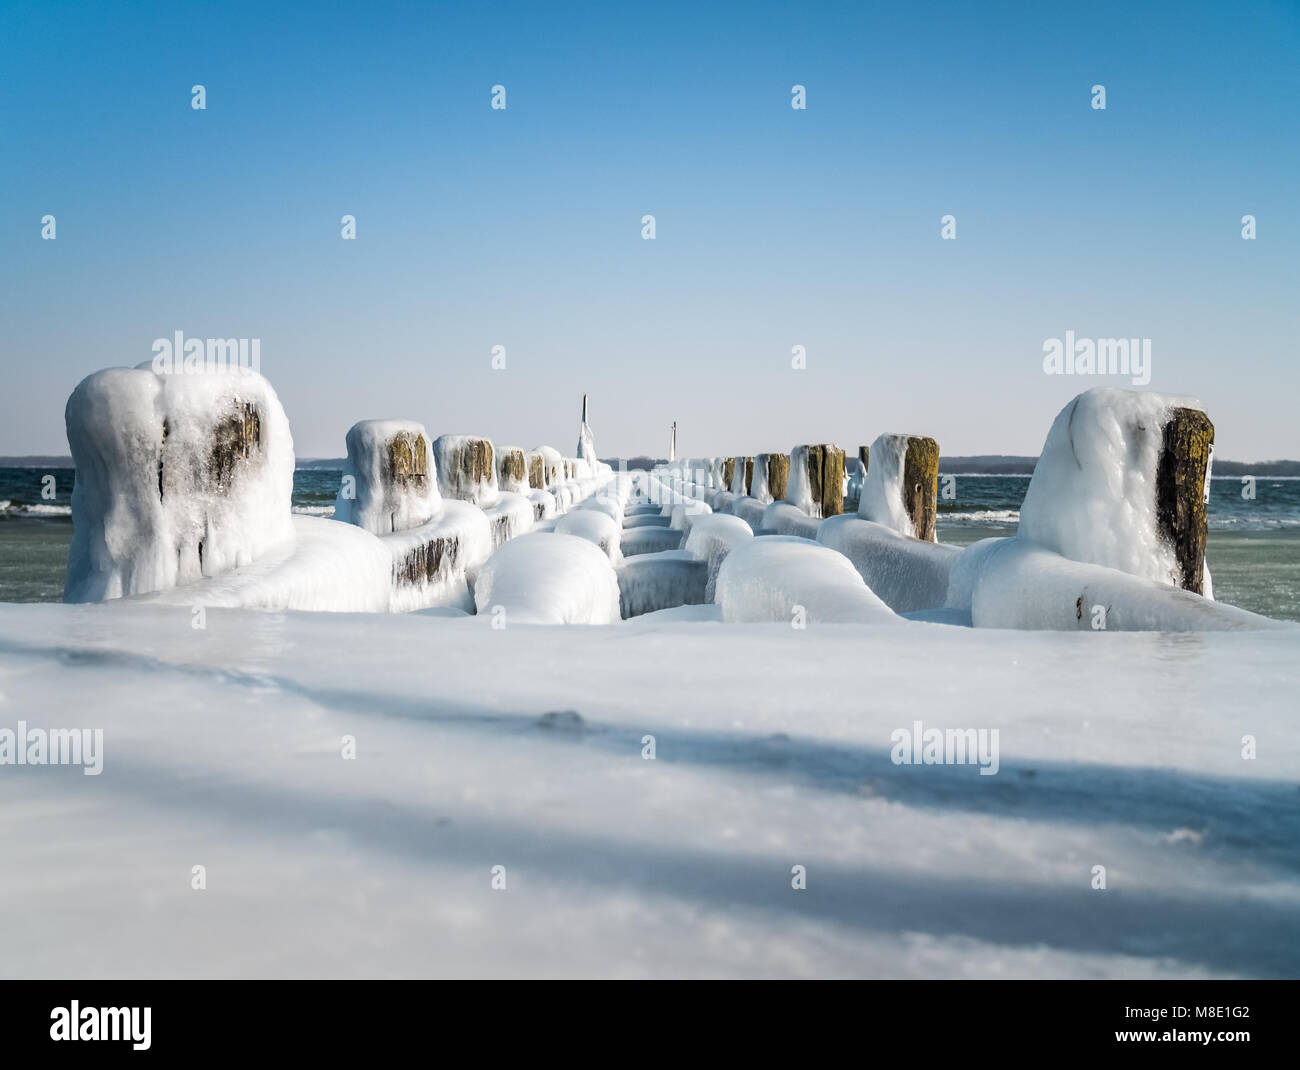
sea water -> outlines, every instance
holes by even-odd
[[[1207,557],[1217,599],[1275,618],[1300,620],[1300,477],[1257,478],[1251,486],[1234,476],[1211,479]],[[72,469],[0,468],[0,602],[61,601],[71,531]],[[941,473],[938,507],[938,538],[944,542],[964,546],[985,537],[1014,535],[1029,476],[965,474]],[[341,477],[341,470],[302,468],[295,472],[292,505],[295,512],[330,517]]]

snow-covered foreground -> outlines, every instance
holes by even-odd
[[[918,624],[715,624],[716,607],[687,607],[600,628],[532,626],[442,615],[275,614],[210,608],[199,631],[187,607],[122,602],[87,606],[0,606],[0,725],[104,729],[104,770],[96,777],[70,767],[0,765],[0,973],[9,976],[518,976],[1171,976],[1300,974],[1300,733],[1296,720],[1300,630],[1182,635],[989,631]],[[1000,730],[999,769],[891,763],[891,732],[924,726]],[[1255,736],[1258,758],[1242,760],[1242,736]],[[191,889],[193,866],[206,867],[206,890]],[[805,866],[807,890],[792,889],[793,866]],[[341,758],[343,736],[356,737],[356,760]],[[1094,866],[1106,867],[1106,890],[1092,888]],[[505,890],[492,889],[495,866],[504,866]]]

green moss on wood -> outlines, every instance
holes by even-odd
[[[255,403],[235,401],[232,411],[214,428],[212,448],[208,460],[207,468],[213,484],[219,490],[228,490],[240,462],[248,460],[261,446],[261,427],[260,412]]]
[[[399,487],[416,489],[422,491],[427,490],[429,484],[428,459],[428,445],[422,434],[405,431],[397,432],[388,442],[386,452],[388,475],[392,484]]]
[[[1204,559],[1207,531],[1206,483],[1214,438],[1214,426],[1203,411],[1187,408],[1175,408],[1164,428],[1162,450],[1157,464],[1156,487],[1157,524],[1160,535],[1173,549],[1178,570],[1178,585],[1184,589],[1200,594],[1204,585]]]
[[[783,500],[786,494],[789,472],[789,457],[784,454],[768,454],[767,459],[767,478],[769,490],[774,500]]]
[[[498,477],[503,482],[509,481],[513,486],[524,482],[527,476],[527,468],[524,452],[519,449],[508,449],[501,453],[498,459]]]
[[[937,484],[939,464],[939,446],[933,438],[909,436],[904,463],[902,491],[903,500],[915,531],[915,537],[925,541],[936,541],[937,495]]]

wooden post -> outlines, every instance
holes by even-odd
[[[1198,409],[1175,408],[1163,430],[1163,447],[1157,464],[1156,485],[1157,525],[1161,537],[1173,547],[1180,576],[1179,585],[1186,590],[1202,594],[1204,585],[1204,560],[1207,532],[1207,508],[1211,457],[1213,451],[1214,427],[1206,414]]]

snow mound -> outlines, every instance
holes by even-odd
[[[554,529],[556,533],[576,536],[587,540],[597,545],[616,564],[622,557],[620,546],[622,530],[618,523],[606,513],[596,509],[578,508],[559,518]]]
[[[474,573],[490,555],[494,545],[492,526],[488,514],[469,503],[447,499],[433,519],[419,527],[379,538],[391,557],[392,589],[388,610],[402,612],[439,606],[471,608],[470,583]]]
[[[1161,536],[1157,519],[1157,472],[1163,446],[1164,430],[1175,408],[1203,409],[1196,399],[1112,388],[1095,388],[1076,397],[1063,409],[1052,424],[1020,510],[1019,536],[1072,560],[1105,566],[1148,579],[1178,585],[1181,575],[1174,548]],[[1212,595],[1207,569],[1205,577],[1205,594]]]
[[[527,492],[527,496],[533,506],[535,521],[542,521],[557,516],[556,497],[548,491],[539,489],[533,489]]]
[[[722,608],[724,622],[766,621],[793,624],[860,622],[899,622],[897,615],[867,587],[847,557],[809,540],[785,536],[765,536],[736,546],[723,561],[717,578],[715,600]]]
[[[381,613],[389,611],[393,592],[393,554],[384,541],[359,527],[323,518],[299,515],[291,517],[292,538],[240,568],[163,592],[151,598],[169,605],[260,609],[273,611],[356,612]],[[400,540],[413,536],[413,531],[389,537]]]
[[[76,473],[71,506],[74,527],[64,599],[69,602],[87,602],[166,590],[247,564],[294,537],[291,504],[294,457],[288,422],[274,390],[258,373],[240,370],[159,374],[145,367],[108,369],[91,374],[76,387],[66,404],[65,421]]]
[[[576,536],[552,533],[526,535],[500,546],[481,569],[475,584],[475,604],[479,615],[490,614],[506,623],[577,624],[608,624],[620,620],[619,584],[609,558],[594,543]]]
[[[377,536],[420,526],[431,520],[441,504],[429,439],[422,424],[404,420],[365,420],[355,424],[346,435],[347,453],[340,490],[335,502],[334,519],[361,527]]]
[[[536,508],[534,502],[523,494],[507,492],[500,492],[492,503],[483,508],[491,529],[494,547],[529,531],[534,526]]]
[[[1168,585],[1100,565],[1071,561],[1021,538],[986,540],[971,588],[971,618],[975,628],[997,628],[1102,631],[1202,632],[1247,629],[1297,628],[1295,624],[1273,620]]]
[[[623,560],[617,569],[622,617],[627,618],[686,605],[696,605],[710,601],[707,594],[708,565],[685,550],[669,550],[661,552],[644,554]]]
[[[715,594],[717,574],[725,558],[736,546],[753,539],[754,534],[749,525],[739,518],[731,515],[716,514],[695,519],[683,549],[695,559],[706,563],[707,577],[704,601],[713,602]]]
[[[870,589],[898,614],[944,606],[948,594],[950,573],[955,561],[962,556],[962,550],[957,547],[905,537],[887,526],[849,515],[830,517],[822,522],[816,537],[818,542],[845,555]]]
[[[670,527],[687,534],[695,518],[711,514],[711,510],[707,504],[701,501],[689,500],[672,505]]]
[[[736,499],[731,505],[731,512],[749,525],[752,531],[756,533],[762,529],[767,506],[763,501],[751,496],[747,496]]]
[[[764,534],[791,535],[816,541],[818,532],[823,521],[810,515],[789,501],[776,501],[766,507],[761,518],[759,531]]]

